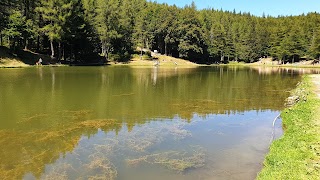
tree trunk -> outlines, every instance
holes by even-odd
[[[51,54],[51,58],[54,58],[55,54],[54,49],[53,40],[50,40]]]
[[[24,8],[24,14],[27,20],[28,18],[29,20],[30,15],[29,17],[30,12],[29,14],[30,3],[29,0],[24,0],[23,4]]]
[[[106,43],[103,41],[101,41],[101,52],[102,56],[105,56],[106,58]]]
[[[27,50],[28,48],[28,41],[27,37],[25,37],[25,41],[24,46],[25,44],[24,50]]]
[[[221,54],[220,62],[224,62],[224,53],[222,51]]]
[[[149,51],[150,50],[149,43],[149,39],[147,37],[146,41],[145,45],[146,43],[146,47]]]
[[[1,31],[0,34],[0,45],[3,46],[3,36]]]
[[[30,3],[29,0],[24,0],[23,3],[24,11],[24,15],[26,18],[26,20],[29,20],[30,14],[29,16],[30,12],[29,14]],[[26,34],[24,33],[23,32],[24,36],[23,34],[24,40],[24,49],[27,50],[28,48],[28,39]]]
[[[66,59],[65,54],[65,44],[63,44],[62,51],[62,58],[65,62]]]
[[[61,42],[59,42],[58,45],[58,61],[62,60],[61,59]]]
[[[104,46],[105,45],[101,44],[101,55],[104,56],[105,54]]]
[[[165,55],[167,56],[168,55],[167,48],[167,43],[165,41]]]
[[[70,47],[70,52],[69,56],[70,58],[69,63],[70,65],[73,60],[73,45],[72,43]]]
[[[40,33],[38,33],[37,38],[37,52],[41,51],[40,50]],[[39,28],[43,27],[41,25],[42,19],[42,15],[40,12],[38,22],[38,28]]]
[[[105,58],[107,62],[108,60],[108,51],[106,46],[106,42],[102,41],[101,42],[101,46],[102,54]]]
[[[141,46],[140,48],[141,52],[140,53],[140,60],[142,60],[143,52],[143,50]]]
[[[106,62],[110,61],[109,60],[109,58],[110,48],[108,47],[107,46],[105,51],[106,53],[105,58],[106,56]]]
[[[37,44],[36,51],[39,52],[40,48],[40,35],[38,35],[37,38]]]

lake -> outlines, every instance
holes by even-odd
[[[95,67],[40,67],[36,68],[12,69],[0,69],[0,179],[147,179],[188,179],[254,179],[261,169],[264,158],[273,139],[282,135],[281,120],[278,120],[273,129],[272,123],[283,108],[285,100],[299,81],[301,72],[288,69],[275,69],[234,67],[165,68]]]

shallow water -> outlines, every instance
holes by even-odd
[[[279,69],[266,71],[259,69],[217,67],[185,68],[170,68],[88,67],[41,67],[37,68],[13,69],[0,69],[0,175],[1,179],[112,179],[250,179],[254,179],[261,168],[263,160],[272,139],[272,122],[284,107],[284,100],[300,79],[299,72],[290,70]],[[275,129],[276,138],[282,134],[281,122],[277,121]]]

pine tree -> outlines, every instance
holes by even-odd
[[[61,44],[62,38],[64,35],[64,26],[66,25],[66,21],[67,19],[71,14],[72,1],[70,0],[50,0],[46,1],[41,1],[41,6],[37,8],[38,11],[41,15],[45,24],[45,26],[40,30],[45,33],[46,36],[48,36],[50,42],[51,56],[53,58],[56,56],[54,48],[54,42],[55,40],[58,44],[58,55],[59,55],[58,59],[60,59]]]
[[[121,33],[120,35],[118,31],[119,25],[118,17],[119,19],[119,8],[120,2],[117,0],[111,0],[107,1],[103,0],[98,0],[97,2],[96,11],[97,15],[95,18],[95,22],[94,24],[96,29],[98,33],[101,44],[101,55],[105,56],[105,57],[108,61],[110,53],[112,53],[114,49],[113,50],[112,42],[113,40],[121,37]]]
[[[5,32],[5,33],[10,39],[10,47],[14,49],[18,44],[21,39],[22,35],[23,30],[24,32],[25,26],[24,28],[25,22],[25,16],[24,18],[20,11],[13,11],[8,20],[8,26]]]
[[[67,58],[65,51],[66,47],[70,52],[69,58],[77,61],[84,60],[84,58],[96,51],[94,46],[96,38],[95,34],[91,26],[85,19],[85,10],[81,1],[82,0],[72,0],[71,12],[70,16],[67,17],[65,26],[63,28],[64,33],[62,39],[63,39],[62,57],[63,60],[66,60]]]
[[[203,32],[201,27],[200,26],[200,22],[198,18],[197,20],[197,13],[195,3],[194,5],[194,1],[190,6],[186,6],[181,12],[180,17],[179,38],[180,37],[178,46],[179,56],[182,58],[190,59],[192,61],[200,62],[205,60],[204,56],[206,55],[206,51],[205,42],[203,36]]]
[[[316,29],[318,30],[314,30],[313,34],[312,32],[312,37],[310,46],[309,51],[310,56],[315,59],[319,59],[320,61],[320,29]]]
[[[147,20],[148,10],[146,4],[144,4],[139,8],[140,12],[136,14],[134,27],[132,36],[133,38],[133,43],[135,47],[140,49],[140,59],[142,59],[143,51],[144,48],[148,46],[147,40],[147,36],[148,32],[147,29],[147,25],[148,21]]]
[[[33,25],[31,20],[26,20],[26,17],[19,11],[15,10],[15,12],[14,10],[10,16],[9,15],[7,27],[5,31],[4,31],[7,36],[9,37],[10,41],[10,46],[14,49],[17,47],[23,47],[21,46],[25,45],[25,38],[27,38],[31,37],[34,32],[33,31]]]

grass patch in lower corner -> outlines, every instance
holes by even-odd
[[[292,93],[294,95],[305,96],[304,98],[300,98],[300,101],[292,107],[286,109],[282,112],[281,116],[283,120],[284,136],[278,140],[274,141],[270,148],[270,152],[265,159],[264,163],[264,167],[258,175],[257,179],[295,179],[293,180],[302,179],[319,179],[320,175],[320,125],[319,127],[320,101],[312,91],[312,84],[309,77],[305,76],[302,81]]]

